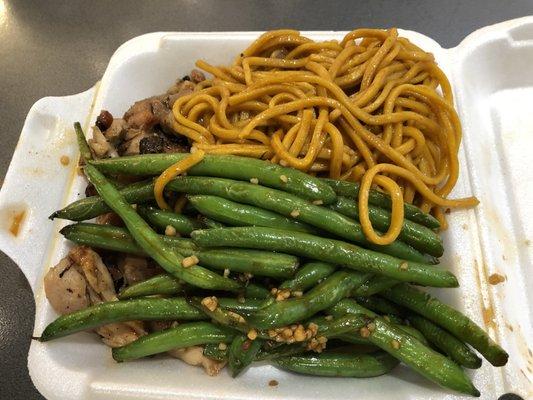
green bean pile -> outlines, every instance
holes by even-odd
[[[177,193],[187,194],[188,205],[182,215],[154,207],[153,177],[186,155],[182,154],[158,154],[91,160],[80,126],[76,125],[81,153],[85,161],[85,174],[99,194],[76,201],[50,216],[78,222],[62,229],[61,234],[74,243],[117,252],[152,257],[167,273],[127,287],[120,292],[118,301],[106,302],[60,317],[47,326],[39,339],[44,342],[110,323],[135,320],[179,321],[179,325],[143,336],[134,342],[112,350],[113,358],[119,363],[194,345],[204,345],[204,356],[226,361],[234,378],[255,360],[267,360],[280,368],[298,373],[323,376],[370,377],[386,374],[401,362],[440,386],[474,396],[480,394],[462,368],[479,368],[482,363],[475,350],[494,366],[505,365],[509,356],[484,331],[466,316],[416,287],[458,287],[454,274],[435,264],[443,252],[442,242],[436,231],[439,222],[411,205],[405,204],[406,219],[398,241],[386,246],[377,246],[367,241],[362,232],[355,201],[358,191],[357,184],[315,178],[296,170],[250,158],[211,155],[166,186],[166,194],[170,200]],[[370,218],[376,228],[386,232],[390,219],[390,198],[375,190],[370,197]],[[126,227],[119,227],[82,222],[110,211],[118,214]],[[127,175],[145,179],[118,189],[109,178]],[[181,237],[160,234],[171,226]]]

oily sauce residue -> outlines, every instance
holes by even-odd
[[[502,275],[497,273],[494,273],[490,275],[488,279],[489,284],[494,285],[496,285],[505,281],[506,280],[505,276]]]
[[[22,224],[25,216],[26,215],[26,211],[24,210],[17,213],[11,217],[11,222],[9,228],[10,233],[16,237],[19,233]]]
[[[495,318],[494,311],[492,307],[492,305],[491,305],[487,308],[483,307],[482,310],[483,321],[487,327],[491,327],[495,329]]]

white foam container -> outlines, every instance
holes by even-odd
[[[454,211],[449,215],[450,229],[444,233],[445,249],[442,265],[456,273],[461,288],[438,290],[438,295],[465,313],[490,333],[510,354],[509,363],[504,368],[494,368],[484,361],[481,369],[469,372],[484,399],[496,399],[504,393],[512,392],[533,399],[532,307],[533,281],[531,277],[533,256],[533,91],[533,16],[502,23],[476,31],[455,48],[444,49],[434,40],[413,31],[400,31],[403,35],[434,55],[452,83],[465,136],[460,153],[461,171],[460,179],[452,195],[459,197],[474,194],[482,202],[474,209]],[[129,40],[115,52],[100,83],[83,93],[66,97],[46,97],[35,103],[27,117],[0,195],[0,247],[24,272],[34,292],[36,305],[35,335],[39,335],[47,324],[56,317],[43,294],[42,278],[46,271],[67,253],[68,245],[57,232],[66,222],[47,220],[51,212],[80,197],[86,184],[76,171],[77,152],[72,123],[79,120],[87,128],[102,108],[119,116],[136,100],[163,92],[178,77],[186,74],[200,58],[216,64],[227,62],[257,36],[257,32],[233,32],[229,33],[151,33]],[[462,397],[439,388],[401,365],[389,375],[371,379],[313,378],[286,373],[268,365],[253,366],[241,377],[232,380],[226,372],[217,377],[209,377],[201,370],[169,358],[156,358],[118,364],[112,360],[109,349],[93,334],[83,333],[45,344],[32,341],[27,364],[34,384],[48,399],[343,399],[347,398],[378,399],[456,399]],[[21,211],[27,211],[20,232],[15,238],[8,230],[11,216]],[[319,40],[343,37],[344,32],[304,32],[307,36]],[[494,273],[505,275],[506,281],[498,285],[490,285],[487,278]],[[64,154],[70,157],[71,163],[64,167],[59,160]],[[274,378],[280,384],[270,388],[268,382]]]

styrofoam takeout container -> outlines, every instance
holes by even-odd
[[[463,145],[460,152],[461,176],[452,196],[476,195],[482,202],[475,209],[454,210],[449,216],[450,229],[444,233],[445,249],[442,265],[456,273],[461,288],[436,291],[441,298],[464,312],[491,334],[510,353],[509,364],[503,368],[494,368],[484,361],[482,368],[471,372],[475,385],[481,390],[483,399],[496,399],[504,393],[513,392],[532,399],[533,354],[531,349],[533,280],[530,276],[533,258],[533,161],[533,17],[527,17],[484,28],[471,34],[456,48],[444,49],[431,39],[416,32],[400,31],[403,35],[433,54],[452,82],[464,131]],[[164,92],[175,79],[189,72],[198,58],[215,64],[227,62],[257,36],[256,32],[233,32],[229,33],[152,33],[129,40],[114,53],[100,84],[75,96],[42,98],[30,109],[0,195],[0,247],[24,272],[34,292],[36,304],[35,336],[56,316],[44,297],[42,281],[44,273],[67,253],[68,245],[57,232],[66,222],[47,220],[51,212],[82,196],[86,183],[78,174],[76,167],[78,157],[72,123],[79,120],[88,128],[102,108],[120,116],[136,100]],[[94,334],[82,333],[48,343],[31,342],[28,363],[30,374],[38,390],[49,399],[295,399],[454,399],[462,397],[439,388],[401,365],[389,375],[370,379],[344,379],[304,377],[281,371],[269,365],[252,366],[243,376],[233,380],[225,371],[219,377],[208,377],[203,371],[171,358],[155,358],[118,364],[113,361],[109,350]],[[307,36],[320,40],[343,37],[344,32],[304,32]],[[9,232],[12,217],[24,212],[21,228],[17,236]],[[506,281],[497,285],[489,284],[489,276],[496,273],[503,275]],[[68,156],[70,161],[66,167],[60,161],[61,156]],[[267,384],[273,378],[280,383],[272,388]]]

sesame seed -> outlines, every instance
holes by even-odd
[[[280,175],[280,180],[285,183],[289,182],[288,181],[288,179],[286,175]]]
[[[223,350],[222,351],[227,349],[227,345],[224,343],[219,343],[218,348],[219,350]]]
[[[319,205],[323,205],[323,201],[319,199],[317,200],[312,201],[312,204],[319,206]]]
[[[181,263],[184,268],[189,268],[193,266],[194,265],[198,264],[199,260],[197,256],[193,255],[183,259]]]
[[[258,178],[251,178],[250,181],[250,183],[254,184],[258,184],[259,182]]]
[[[165,229],[165,235],[168,236],[176,236],[177,231],[176,231],[175,227],[171,226],[172,225],[167,225]]]
[[[255,340],[257,338],[258,334],[256,330],[254,329],[252,329],[248,331],[247,336],[250,340]]]
[[[391,344],[392,348],[397,350],[398,349],[400,348],[400,342],[396,340],[392,340],[390,344]]]
[[[292,210],[290,214],[291,217],[295,218],[299,216],[300,215],[300,211],[296,209],[294,210]]]

